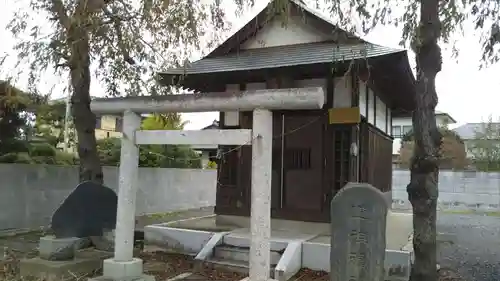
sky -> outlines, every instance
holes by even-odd
[[[479,71],[479,63],[481,55],[479,34],[471,28],[466,28],[464,35],[456,38],[458,42],[456,46],[460,52],[458,58],[453,58],[449,45],[442,44],[443,54],[443,67],[437,78],[437,89],[439,100],[436,110],[448,113],[457,121],[457,125],[473,122],[480,122],[485,120],[491,115],[496,120],[500,115],[498,108],[500,104],[500,63]],[[0,0],[0,37],[2,41],[0,45],[0,54],[16,55],[12,48],[14,42],[10,32],[3,28],[12,16],[13,10],[12,0]],[[397,47],[401,37],[399,29],[394,26],[382,26],[363,37],[370,42],[391,47]],[[183,114],[183,118],[189,122],[185,129],[198,129],[210,125],[214,119],[218,119],[218,113],[195,113]],[[233,32],[245,24],[261,8],[266,4],[266,0],[256,0],[257,4],[253,13],[246,13],[244,17],[233,16],[229,18],[233,25]],[[94,80],[91,87],[92,95],[103,96],[104,92],[101,86]],[[46,87],[49,87],[57,81],[68,78],[54,77],[48,77]],[[66,94],[62,90],[54,92],[53,98],[61,98]],[[414,55],[410,52],[410,63],[414,66]],[[16,0],[27,2],[29,0]]]

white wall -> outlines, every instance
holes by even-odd
[[[368,105],[367,104],[367,96],[368,94],[366,90],[362,90],[365,89],[366,89],[366,85],[364,82],[360,81],[359,86],[360,87],[359,94],[359,104],[361,115],[365,117],[366,118],[367,113],[366,115]]]
[[[391,134],[390,126],[391,114],[390,108],[388,111],[385,104],[376,94],[373,90],[369,88],[365,82],[359,80],[359,104],[361,115],[367,118],[368,123],[374,125],[379,129],[387,134]],[[368,96],[368,103],[367,100],[367,94]]]
[[[351,107],[352,102],[351,99],[352,95],[351,94],[351,76],[346,76],[344,77],[338,77],[334,78],[334,94],[333,107],[336,108],[340,108]]]
[[[391,134],[394,138],[393,143],[393,154],[399,154],[399,152],[401,145],[401,137],[398,136],[393,134],[393,129],[394,127],[398,127],[402,134],[404,127],[408,126],[412,126],[412,123],[411,118],[407,118],[395,117],[392,119],[393,125],[392,123]]]
[[[277,18],[267,25],[255,35],[242,44],[241,49],[252,49],[300,44],[318,42],[328,41],[333,36],[320,32],[311,26],[306,24],[302,16],[294,16],[289,19],[287,26],[283,26],[281,19]]]
[[[239,112],[237,111],[229,111],[223,113],[224,115],[224,126],[238,126],[239,124]],[[239,84],[227,84],[226,87],[226,92],[230,92],[239,91],[240,87]]]
[[[376,127],[385,132],[390,134],[390,129],[389,131],[386,125],[387,123],[387,108],[384,102],[377,96],[376,99],[375,115],[376,121]]]

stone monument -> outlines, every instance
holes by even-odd
[[[88,181],[79,184],[73,192],[69,195],[55,212],[52,218],[51,227],[54,233],[56,240],[67,240],[76,239],[73,243],[76,249],[88,247],[92,244],[99,250],[108,251],[113,251],[113,231],[116,225],[117,197],[116,193],[103,185]],[[67,246],[66,249],[60,247],[59,253],[54,256],[59,259],[72,258],[66,253],[70,253]]]
[[[80,184],[75,189],[63,202],[52,216],[51,228],[54,234],[41,237],[39,243],[39,257],[32,259],[21,260],[21,276],[33,276],[47,279],[56,280],[64,277],[68,270],[85,274],[100,268],[103,260],[112,256],[114,241],[113,233],[116,225],[117,201],[117,196],[114,191],[100,184],[88,181]],[[98,252],[85,251],[77,254],[80,249],[88,248],[93,245]]]
[[[388,211],[388,205],[383,193],[367,183],[347,183],[336,195],[331,202],[331,251],[330,255],[331,271],[331,281],[341,280],[350,281],[384,281],[384,268],[386,241],[386,219]]]
[[[106,229],[114,229],[116,224],[117,202],[117,194],[112,190],[102,185],[88,181],[79,184],[73,192],[69,195],[55,212],[52,218],[51,227],[56,237],[80,237],[78,238],[97,236],[102,236]]]

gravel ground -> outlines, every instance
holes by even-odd
[[[248,275],[220,269],[216,270],[206,266],[196,267],[193,257],[177,254],[173,254],[161,252],[155,252],[153,253],[144,253],[140,256],[144,262],[144,269],[147,274],[153,275],[160,281],[177,276],[183,273],[190,273],[194,274],[187,280],[193,279],[206,281],[208,280],[231,281],[238,281],[246,277]]]
[[[455,245],[441,245],[439,249],[439,261],[442,267],[455,270],[468,281],[500,281],[500,217],[478,215],[448,214],[439,213],[438,218],[438,231],[455,235]],[[144,266],[163,278],[192,270],[192,262],[188,257],[160,256],[144,257],[150,262]],[[19,253],[25,253],[35,247],[40,234],[35,233],[13,237],[0,239],[0,248],[6,246]],[[138,218],[138,228],[150,223],[180,219],[211,214],[214,211],[210,208],[203,208],[197,210],[175,213],[164,216],[146,216]],[[210,271],[204,269],[203,276],[209,280],[238,280],[242,276],[228,272]],[[314,280],[328,280],[328,276],[321,272],[315,272],[304,270],[296,276],[297,280],[305,281]],[[454,281],[459,279],[447,278],[440,278],[440,280],[447,280]],[[165,267],[165,262],[171,265]]]
[[[438,215],[438,231],[456,235],[456,243],[452,245],[441,245],[439,251],[439,261],[442,266],[455,269],[467,280],[474,281],[500,281],[500,217],[496,217],[480,215],[441,214]]]

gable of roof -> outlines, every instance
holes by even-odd
[[[271,0],[268,5],[261,10],[258,14],[216,48],[208,54],[205,58],[211,58],[226,55],[231,52],[239,49],[239,46],[247,40],[256,34],[269,23],[279,15],[276,9],[272,10],[273,5],[276,3],[276,0]],[[369,43],[359,37],[339,28],[327,17],[323,15],[319,12],[309,7],[302,0],[288,0],[288,4],[290,4],[292,9],[289,10],[295,9],[300,12],[304,16],[304,20],[309,20],[308,23],[313,25],[327,34],[331,35],[331,40],[337,43],[346,39],[350,39],[359,43]]]
[[[485,129],[488,125],[488,123],[468,123],[453,129],[462,139],[466,140],[470,140],[476,138],[476,134],[478,134],[485,133]],[[500,123],[491,123],[492,126],[498,130],[500,130]]]
[[[269,13],[270,6],[276,1],[272,0],[269,5],[259,12],[255,17],[206,56],[199,60],[182,67],[169,69],[164,72],[157,73],[165,80],[159,82],[168,84],[168,75],[177,75],[202,74],[252,70],[292,66],[345,61],[401,53],[406,54],[406,50],[387,47],[367,42],[359,37],[339,28],[329,19],[308,6],[300,0],[288,0],[291,6],[299,12],[304,15],[303,20],[307,25],[311,25],[316,29],[321,29],[324,34],[328,34],[329,39],[319,42],[240,50],[241,45],[254,36],[275,18],[278,17],[277,13]]]

